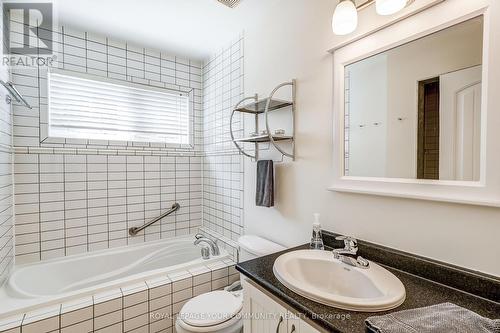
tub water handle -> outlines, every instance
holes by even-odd
[[[210,259],[210,248],[207,246],[203,246],[201,249],[201,255],[204,260],[206,260]]]

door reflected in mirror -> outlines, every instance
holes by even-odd
[[[483,43],[483,15],[349,65],[345,67],[345,171],[345,176],[443,180],[480,181],[482,59]]]

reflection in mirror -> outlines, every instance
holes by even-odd
[[[346,66],[345,91],[346,95],[345,114],[345,176],[479,181],[480,172],[481,90],[483,20],[481,16]]]

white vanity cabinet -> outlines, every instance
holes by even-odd
[[[247,279],[243,280],[244,296],[243,314],[244,322],[244,333],[316,333],[321,332],[315,328],[281,305],[250,282]]]

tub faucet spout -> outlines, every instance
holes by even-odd
[[[194,245],[197,245],[201,243],[205,243],[210,247],[211,253],[212,256],[216,256],[220,255],[220,251],[218,246],[217,243],[208,238],[204,237],[200,237],[195,240]]]

